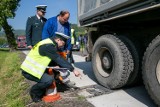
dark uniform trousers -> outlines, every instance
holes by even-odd
[[[67,61],[70,63],[74,63],[74,61],[72,51],[73,44],[71,44],[71,49],[69,54],[67,54]]]
[[[46,91],[46,87],[47,89],[50,85],[51,87],[52,82],[53,84],[54,78],[54,77],[50,75],[49,76],[46,72],[42,75],[41,79],[39,79],[33,76],[22,70],[22,75],[26,78],[32,81],[38,82],[34,85],[33,85],[30,91],[30,95],[33,94],[38,98],[42,98],[44,95]]]

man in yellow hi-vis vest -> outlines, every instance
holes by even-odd
[[[51,86],[51,85],[55,80],[53,76],[47,74],[45,71],[51,61],[55,62],[56,64],[57,65],[62,68],[66,68],[75,74],[76,77],[80,76],[80,73],[69,63],[57,53],[57,48],[59,48],[65,45],[65,43],[69,37],[69,36],[63,34],[58,32],[55,33],[56,36],[46,39],[43,40],[36,44],[31,50],[24,61],[21,66],[22,71],[22,75],[26,78],[33,81],[37,82],[37,84],[33,85],[30,91],[30,95],[33,101],[35,102],[39,102],[45,93],[46,89]],[[69,79],[68,81],[64,81],[67,86],[71,86],[74,85]]]
[[[74,45],[76,40],[74,39],[76,38],[75,35],[75,30],[73,29],[71,29],[71,44]]]
[[[67,59],[69,63],[74,63],[73,55],[72,52],[72,48],[75,43],[76,39],[75,31],[72,27],[71,32],[71,50],[69,54],[68,53],[68,58]]]

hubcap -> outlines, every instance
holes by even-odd
[[[104,47],[103,47],[100,49],[99,50],[96,56],[96,65],[99,72],[103,77],[108,77],[112,71],[113,65],[112,57],[108,49]]]
[[[109,52],[104,52],[104,55],[102,55],[102,62],[104,69],[109,70],[111,67],[111,55],[110,57]]]
[[[160,59],[157,65],[156,72],[156,74],[157,78],[160,85]]]

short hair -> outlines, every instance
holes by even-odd
[[[58,16],[62,16],[62,18],[65,14],[69,14],[70,15],[69,11],[65,10],[64,10],[60,11],[60,12]]]
[[[54,40],[55,39],[60,39],[60,38],[56,36],[52,36]]]

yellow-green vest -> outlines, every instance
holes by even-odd
[[[21,66],[21,70],[22,69],[26,72],[40,79],[45,71],[47,66],[48,66],[49,62],[50,64],[51,59],[45,56],[41,56],[39,53],[39,47],[44,44],[47,44],[52,43],[54,45],[53,41],[50,39],[46,39],[42,41],[41,41],[33,47],[22,64]]]
[[[75,30],[73,29],[71,29],[71,44],[74,44],[74,36],[73,35]]]

